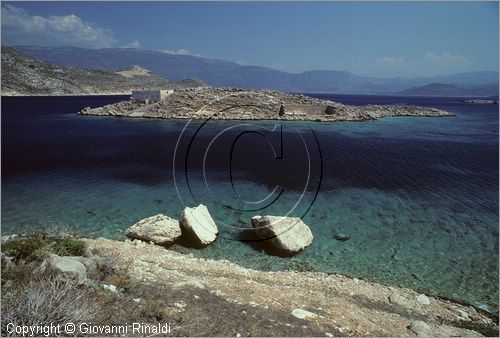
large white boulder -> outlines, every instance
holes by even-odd
[[[312,244],[313,236],[309,228],[300,218],[296,217],[266,216],[254,216],[252,219],[252,226],[255,230],[259,239],[267,241],[274,249],[289,254],[295,254]]]
[[[183,212],[180,223],[187,240],[193,241],[197,244],[204,246],[208,245],[216,240],[219,231],[206,206],[200,204],[199,206],[192,208],[186,207]]]
[[[158,245],[171,245],[182,233],[180,226],[179,221],[171,218],[162,214],[158,214],[141,220],[127,229],[125,233],[127,237],[144,241],[152,242]]]
[[[82,283],[86,280],[87,276],[86,272],[86,268],[83,263],[73,257],[65,256],[59,256],[55,254],[51,254],[41,265],[41,270],[43,271],[47,269],[47,268],[52,270],[63,274],[70,275],[75,278],[78,282]]]

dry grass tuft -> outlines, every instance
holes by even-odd
[[[77,281],[60,277],[56,275],[49,275],[45,275],[32,279],[24,285],[16,287],[13,291],[10,297],[3,297],[2,308],[2,336],[9,336],[6,326],[9,322],[15,325],[23,325],[34,326],[42,324],[51,323],[55,325],[71,322],[75,324],[81,323],[87,321],[95,321],[102,317],[102,311],[99,304],[91,292],[85,286],[79,285]]]

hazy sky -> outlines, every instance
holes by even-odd
[[[118,47],[134,47],[183,54],[191,54],[234,61],[241,64],[260,65],[293,72],[316,69],[345,70],[361,75],[389,77],[402,76],[423,76],[479,70],[498,70],[498,2],[381,2],[251,3],[108,2],[4,2],[2,4],[2,43],[9,45],[42,45],[59,46],[66,45],[93,48]]]

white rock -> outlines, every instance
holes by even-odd
[[[411,322],[410,329],[411,330],[418,336],[423,336],[427,337],[435,335],[433,333],[433,332],[432,328],[426,323],[422,321],[416,320]]]
[[[15,234],[13,234],[9,235],[1,236],[1,241],[2,243],[5,242],[9,241],[17,237],[19,235]]]
[[[188,305],[183,301],[177,301],[179,302],[175,302],[174,305],[176,307],[182,309],[183,309]]]
[[[460,315],[457,317],[462,320],[468,320],[466,321],[470,320],[469,314],[466,312],[460,309],[456,310],[458,311]]]
[[[392,293],[394,294],[389,295],[389,301],[392,303],[397,304],[403,306],[407,305],[408,304],[408,300],[400,295],[396,293]]]
[[[329,332],[325,332],[325,335],[328,337],[333,337],[333,334]]]
[[[138,240],[152,242],[159,245],[168,245],[173,243],[182,234],[180,226],[178,221],[162,214],[158,214],[141,220],[127,229],[125,233],[127,237]]]
[[[302,319],[314,318],[318,317],[318,315],[309,311],[297,308],[292,311],[292,315],[297,318]]]
[[[118,288],[114,285],[110,284],[104,284],[101,286],[105,289],[110,291],[114,293],[118,293],[119,292]]]
[[[144,241],[136,239],[135,238],[132,242],[133,245],[138,247],[142,247],[146,246],[146,243]]]
[[[252,226],[256,230],[258,237],[264,240],[268,240],[271,245],[280,251],[293,254],[302,250],[313,242],[313,236],[308,226],[298,217],[263,216],[254,216],[252,219]]]
[[[69,258],[74,259],[80,262],[84,265],[86,269],[86,273],[89,275],[95,274],[98,271],[99,265],[95,257],[89,258],[90,257],[76,256],[66,256]]]
[[[64,256],[62,257],[55,254],[51,254],[42,264],[42,269],[49,268],[62,273],[75,276],[79,282],[84,282],[86,279],[86,269],[85,265],[78,260],[71,257]]]
[[[202,203],[198,206],[193,208],[186,207],[182,213],[181,224],[182,229],[184,230],[189,239],[194,241],[201,245],[205,246],[211,243],[216,239],[219,232],[215,223],[209,213],[207,208]]]
[[[420,294],[416,299],[418,303],[425,305],[429,305],[430,304],[430,300],[429,299],[425,294]]]

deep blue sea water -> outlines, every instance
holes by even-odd
[[[123,237],[123,231],[139,219],[160,213],[179,218],[184,205],[206,204],[222,232],[217,242],[201,251],[174,245],[172,249],[202,257],[227,259],[248,267],[265,270],[308,269],[338,273],[373,281],[412,288],[430,294],[447,297],[492,310],[498,309],[498,176],[498,105],[465,104],[458,98],[383,97],[346,95],[314,95],[351,104],[405,103],[431,106],[454,112],[456,117],[396,117],[367,122],[324,123],[255,121],[251,122],[223,121],[190,122],[179,120],[159,120],[77,116],[76,112],[87,106],[97,106],[125,99],[117,96],[83,97],[2,97],[2,168],[1,217],[3,234],[16,232],[26,224],[46,226],[56,223],[67,224],[89,236]],[[270,257],[254,246],[234,240],[238,229],[248,227],[252,216],[258,214],[302,216],[314,234],[314,244],[293,258]],[[340,232],[351,237],[342,243],[333,237]]]

